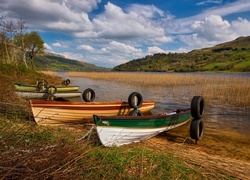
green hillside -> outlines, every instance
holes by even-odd
[[[97,66],[88,63],[70,59],[65,58],[62,56],[54,54],[45,54],[47,55],[43,55],[35,57],[35,65],[37,70],[56,71],[75,71],[77,72],[82,71],[86,72],[93,71],[109,71],[110,69]]]
[[[240,37],[233,41],[220,44],[210,48],[206,48],[192,51],[187,53],[182,53],[156,54],[139,59],[133,60],[127,63],[119,65],[113,68],[112,71],[138,71],[161,72],[184,72],[207,71],[221,71],[244,72],[250,72],[250,36],[246,37]]]

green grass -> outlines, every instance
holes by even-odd
[[[250,60],[246,61],[243,61],[235,65],[234,64],[233,70],[237,72],[239,71],[240,72],[249,72],[250,70]]]
[[[47,127],[37,126],[33,123],[22,122],[14,120],[7,120],[0,117],[0,143],[4,145],[0,149],[0,155],[1,159],[0,166],[0,178],[21,178],[28,177],[32,179],[49,177],[57,179],[61,178],[80,179],[157,179],[202,179],[203,175],[196,169],[189,166],[183,161],[169,152],[164,152],[154,151],[139,143],[121,147],[108,148],[102,147],[95,133],[90,140],[77,140],[87,132],[86,130],[73,131],[64,127]]]

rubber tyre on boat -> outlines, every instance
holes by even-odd
[[[93,89],[89,88],[88,88],[85,90],[84,91],[82,94],[82,99],[86,102],[92,102],[95,98],[95,93]]]
[[[190,125],[190,137],[195,140],[201,140],[203,135],[204,129],[204,123],[202,119],[193,119]]]
[[[135,109],[140,108],[142,104],[143,100],[142,96],[141,94],[137,92],[134,92],[130,94],[128,98],[128,100],[129,106]]]
[[[47,89],[47,85],[43,82],[39,82],[36,88],[36,91],[41,92],[45,92]]]
[[[194,96],[191,102],[191,114],[194,119],[201,119],[203,117],[205,104],[204,98],[201,96]]]
[[[46,92],[52,95],[56,93],[57,92],[57,88],[54,86],[48,86],[46,90]]]
[[[55,95],[51,94],[47,97],[47,101],[54,101],[56,99]]]
[[[70,80],[68,79],[67,79],[63,81],[62,84],[64,86],[68,86],[70,84]]]
[[[135,110],[130,111],[128,115],[129,116],[143,116],[143,115],[141,111],[137,109],[133,109]]]

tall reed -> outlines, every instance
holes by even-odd
[[[174,92],[177,96],[184,91],[188,93],[203,95],[207,102],[212,103],[220,103],[239,106],[239,107],[250,108],[250,78],[230,75],[230,76],[195,74],[189,74],[185,73],[181,74],[146,73],[122,72],[71,72],[66,75],[73,77],[77,77],[90,78],[96,80],[115,81],[123,83],[140,85],[141,86],[165,86],[172,87]]]

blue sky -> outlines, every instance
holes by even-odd
[[[0,15],[12,19],[22,18],[28,27],[28,31],[38,31],[45,43],[46,51],[60,54],[68,58],[86,62],[99,66],[111,68],[129,61],[158,53],[179,53],[213,46],[217,44],[233,40],[240,36],[250,36],[250,0],[108,0],[5,0],[0,0]]]

